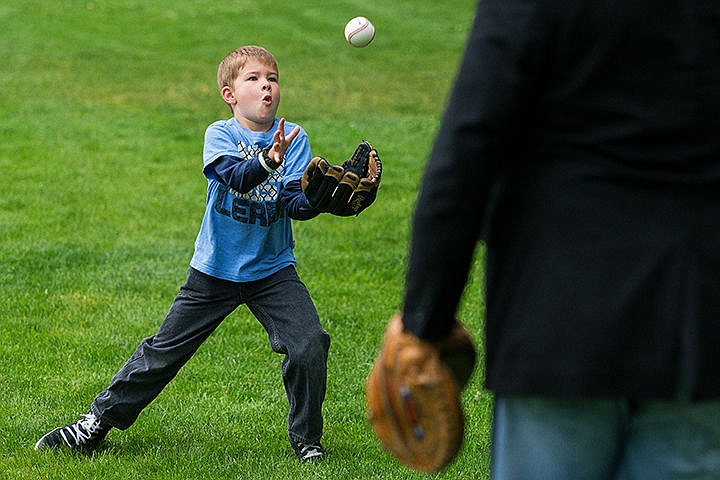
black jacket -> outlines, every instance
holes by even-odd
[[[654,0],[568,1],[481,0],[461,65],[426,171],[415,211],[403,311],[406,327],[423,338],[443,337],[455,314],[478,239],[486,242],[486,384],[495,393],[581,396],[673,397],[682,385],[693,399],[720,396],[720,2],[713,0]]]

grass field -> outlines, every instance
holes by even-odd
[[[0,413],[0,479],[387,479],[424,478],[402,467],[380,449],[365,420],[364,386],[387,319],[400,305],[411,214],[421,173],[451,84],[474,9],[473,0],[323,1],[300,2],[180,0],[168,2],[142,0],[0,0],[0,92]],[[295,225],[299,271],[314,297],[324,325],[332,336],[324,443],[331,458],[317,465],[299,465],[290,451],[285,429],[286,402],[280,375],[281,357],[271,352],[262,328],[244,307],[233,313],[130,430],[111,432],[103,449],[90,458],[61,452],[39,454],[32,449],[36,439],[50,429],[77,419],[144,337],[155,332],[185,276],[204,205],[206,183],[200,169],[203,131],[210,122],[230,115],[215,89],[216,64],[229,50],[243,44],[261,44],[275,53],[280,65],[283,98],[279,114],[305,127],[315,153],[340,163],[361,139],[369,139],[380,151],[386,169],[377,203],[357,218],[322,217]],[[490,397],[482,388],[482,368],[478,368],[463,398],[467,419],[466,443],[455,463],[434,478],[487,478]],[[461,307],[461,318],[479,335],[482,320],[481,269],[478,260]],[[343,26],[350,17],[368,15],[378,28],[374,43],[363,50],[344,44]]]

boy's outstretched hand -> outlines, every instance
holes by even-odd
[[[284,160],[285,153],[290,144],[300,132],[300,127],[296,126],[286,137],[284,128],[285,124],[285,119],[281,118],[278,123],[278,127],[273,136],[273,144],[262,152],[266,164],[270,169],[275,170],[281,165]]]

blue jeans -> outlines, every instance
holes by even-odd
[[[720,479],[720,401],[693,403],[685,401],[629,401],[621,399],[554,399],[545,397],[497,396],[494,409],[491,462],[491,477],[495,480],[611,480]]]
[[[190,268],[186,283],[182,286],[158,332],[142,341],[132,356],[113,378],[109,386],[94,399],[91,409],[101,420],[117,428],[125,429],[132,425],[144,407],[154,400],[222,321],[241,304],[246,304],[265,329],[273,351],[283,355],[282,376],[289,404],[288,433],[292,440],[304,442],[316,441],[321,437],[323,427],[322,406],[326,392],[327,360],[331,337],[321,326],[317,312],[308,291],[299,278],[294,267],[289,266],[261,280],[239,283],[217,279]]]

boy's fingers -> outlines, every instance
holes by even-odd
[[[298,126],[296,126],[286,138],[287,142],[290,143],[294,140],[294,139],[300,132],[300,127]]]

